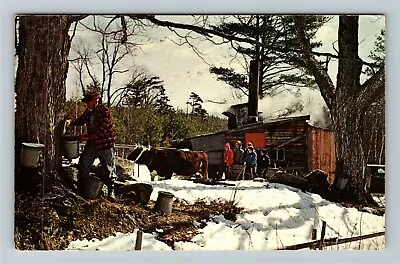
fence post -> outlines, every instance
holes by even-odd
[[[311,239],[312,241],[316,240],[317,236],[317,229],[315,228],[312,229]],[[310,245],[310,249],[314,249],[315,251],[315,247],[313,242],[311,242]]]
[[[317,229],[313,228],[312,233],[312,240],[316,240],[317,236]]]
[[[138,229],[137,234],[136,241],[135,250],[141,250],[142,245],[142,241],[143,231],[139,230]]]
[[[321,250],[323,249],[324,239],[326,227],[326,221],[322,221],[322,225],[321,236],[319,245],[319,249]]]

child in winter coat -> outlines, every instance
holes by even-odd
[[[255,173],[255,169],[257,162],[257,156],[253,147],[251,147],[251,146],[247,148],[247,154],[245,157],[244,161],[246,178],[251,179],[252,179],[256,176]]]

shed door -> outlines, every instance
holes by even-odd
[[[250,141],[252,141],[255,148],[265,148],[265,132],[248,132],[246,133],[245,134],[245,144],[246,144]]]

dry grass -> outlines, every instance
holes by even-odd
[[[228,219],[233,217],[242,210],[232,203],[221,201],[197,201],[193,205],[189,205],[183,201],[177,200],[173,203],[172,215],[164,216],[152,210],[155,203],[151,201],[146,207],[129,202],[119,201],[112,203],[103,198],[84,202],[66,198],[57,198],[44,200],[34,194],[24,193],[16,196],[15,205],[15,248],[21,250],[61,250],[66,248],[70,242],[79,239],[103,239],[118,232],[127,233],[139,229],[145,232],[156,232],[156,230],[162,229],[157,238],[171,246],[177,241],[188,241],[197,234],[198,228],[193,224],[194,220],[199,222],[203,219],[208,219],[213,215],[223,214]]]

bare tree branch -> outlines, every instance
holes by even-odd
[[[384,97],[385,95],[385,68],[382,67],[370,78],[362,85],[362,90],[361,90],[358,98],[358,102],[359,102],[361,106],[363,104],[369,107],[372,103],[377,101]]]
[[[205,36],[207,37],[218,36],[225,39],[232,40],[240,42],[247,43],[254,45],[258,45],[267,49],[273,50],[281,52],[295,52],[300,54],[304,54],[320,56],[328,56],[333,58],[340,59],[339,55],[330,54],[332,53],[320,52],[313,51],[310,49],[294,49],[279,47],[271,45],[266,45],[256,40],[246,37],[240,37],[229,33],[229,35],[214,29],[206,28],[193,25],[160,20],[155,17],[155,15],[141,15],[139,19],[146,19],[151,22],[157,25],[169,28],[177,28],[189,30]],[[361,62],[364,64],[372,67],[379,68],[380,65],[363,61]],[[133,19],[138,19],[138,15],[128,15]]]
[[[295,26],[296,32],[300,41],[304,52],[303,57],[308,68],[315,78],[315,80],[319,86],[322,95],[329,109],[331,109],[333,101],[335,97],[334,96],[335,87],[331,79],[326,71],[321,71],[319,68],[318,63],[311,52],[307,52],[311,49],[309,40],[306,38],[304,30],[305,30],[305,21],[303,16],[295,16]]]

